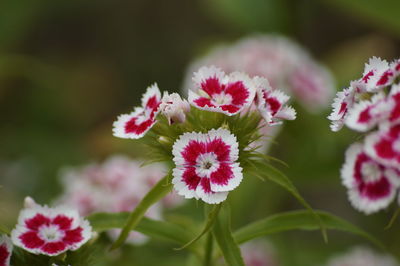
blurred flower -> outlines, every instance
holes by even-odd
[[[5,235],[0,235],[0,266],[10,266],[10,259],[12,254],[13,246],[10,239]]]
[[[355,247],[345,254],[335,256],[328,261],[326,265],[329,266],[399,266],[399,265],[392,256],[379,254],[372,250],[368,248],[364,247]]]
[[[280,119],[293,120],[296,118],[296,113],[294,109],[289,106],[285,106],[286,102],[289,100],[289,96],[278,90],[273,90],[270,86],[268,82],[265,78],[255,77],[254,80],[257,90],[255,101],[257,107],[261,114],[268,124],[273,125],[280,123]]]
[[[385,208],[393,201],[400,181],[400,173],[394,169],[386,167],[378,163],[365,153],[362,144],[357,143],[350,146],[346,152],[346,156],[345,163],[342,169],[341,173],[343,185],[347,187],[349,199],[353,207],[367,214],[370,214]]]
[[[211,204],[216,204],[222,202],[227,198],[228,192],[236,188],[240,183],[242,179],[242,169],[236,161],[238,160],[238,144],[235,136],[225,129],[220,128],[211,130],[205,134],[192,132],[190,133],[185,133],[174,143],[172,151],[176,167],[173,171],[173,178],[172,182],[176,191],[186,198],[200,198],[205,202]]]
[[[160,108],[161,113],[168,119],[169,124],[176,123],[181,123],[185,122],[186,118],[186,112],[187,114],[190,110],[190,105],[186,100],[182,100],[182,99],[179,94],[175,93],[169,94],[168,92],[164,92],[164,94],[159,108]]]
[[[311,111],[317,111],[324,108],[331,99],[334,90],[334,86],[332,78],[329,72],[323,66],[319,64],[302,48],[294,42],[282,36],[270,35],[257,35],[242,39],[231,45],[217,47],[204,57],[192,63],[188,68],[187,75],[184,84],[185,91],[189,88],[191,74],[202,65],[215,65],[226,72],[241,71],[245,72],[252,76],[261,76],[267,78],[274,89],[282,89],[287,93],[292,96],[306,108]]]
[[[88,221],[81,218],[76,210],[66,208],[62,207],[50,208],[46,206],[40,206],[28,198],[26,206],[20,213],[16,227],[11,234],[13,244],[35,254],[41,254],[51,256],[56,256],[68,250],[77,250],[91,238],[92,234],[92,229]]]
[[[264,241],[252,241],[244,244],[240,246],[241,251],[244,262],[246,266],[277,266],[278,264],[276,260],[272,246],[268,242]]]
[[[61,176],[64,187],[64,194],[60,197],[59,202],[77,208],[82,215],[87,215],[94,212],[120,212],[131,211],[141,200],[152,187],[156,183],[165,176],[167,170],[165,166],[161,164],[154,164],[143,167],[140,166],[140,162],[121,156],[113,156],[108,159],[102,164],[92,164],[79,168],[64,169]],[[175,194],[170,193],[160,204],[156,204],[150,208],[146,214],[147,217],[157,219],[161,217],[162,204],[168,207],[175,207],[183,201]],[[147,238],[143,235],[134,231],[130,236],[129,242],[134,243],[143,243]],[[115,230],[110,231],[111,237],[116,237],[120,230]]]
[[[189,102],[196,107],[200,109],[223,113],[230,116],[238,113],[246,107],[251,105],[255,95],[255,89],[252,81],[245,73],[234,72],[228,75],[227,75],[220,69],[212,66],[210,67],[201,67],[194,75],[193,80],[195,84],[194,90],[189,90]]]
[[[148,88],[146,92],[142,98],[142,107],[136,107],[132,113],[120,115],[113,125],[113,133],[115,137],[125,138],[138,139],[144,136],[151,128],[157,122],[155,118],[156,118],[158,112],[158,108],[161,102],[161,93],[156,83]]]

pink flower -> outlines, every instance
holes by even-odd
[[[346,118],[345,124],[351,129],[363,132],[367,131],[373,128],[383,120],[387,117],[391,108],[386,102],[385,94],[380,93],[375,95],[368,101],[361,101],[357,103],[350,109]]]
[[[332,258],[327,262],[326,266],[398,266],[398,264],[394,258],[388,255],[378,253],[368,248],[360,246],[353,248],[348,252],[344,254],[336,256]]]
[[[28,204],[20,213],[17,226],[11,233],[11,237],[14,244],[34,254],[41,254],[51,256],[55,256],[60,254],[69,250],[77,250],[91,238],[92,233],[92,229],[88,222],[80,217],[77,211],[61,207],[53,208],[38,205],[32,206]]]
[[[348,190],[349,199],[353,207],[366,214],[370,214],[387,207],[394,199],[399,182],[400,181],[399,172],[391,168],[386,167],[376,161],[366,154],[361,144],[356,143],[350,146],[346,152],[346,156],[345,163],[341,171],[341,175],[343,184]]]
[[[189,102],[197,108],[210,111],[223,113],[230,116],[238,113],[252,103],[255,93],[253,82],[246,74],[237,72],[231,73],[230,75],[226,75],[223,71],[218,68],[213,66],[200,68],[198,72],[195,73],[193,79],[195,83],[194,91],[189,91]]]
[[[387,124],[383,125],[379,131],[371,133],[366,138],[366,142],[365,147],[367,154],[377,161],[384,165],[396,168],[400,170],[400,124],[390,126]]]
[[[336,97],[333,102],[332,107],[333,109],[331,113],[328,117],[328,119],[332,121],[331,126],[330,125],[331,130],[335,132],[340,130],[343,127],[345,119],[348,114],[349,109],[353,106],[355,98],[354,100],[355,91],[352,85],[348,88],[342,91],[337,93]]]
[[[141,162],[127,157],[114,155],[106,160],[101,164],[97,164],[93,163],[80,168],[70,168],[62,171],[62,183],[64,187],[64,194],[60,197],[59,202],[73,208],[77,209],[81,215],[88,215],[94,212],[112,212],[131,211],[154,185],[167,174],[168,170],[166,166],[162,164],[153,164],[141,167]],[[146,217],[157,219],[161,218],[163,207],[175,207],[182,203],[183,199],[175,193],[170,193],[161,202],[154,205],[146,212]],[[140,244],[146,241],[147,237],[137,232],[132,232],[128,240],[129,243]],[[115,229],[109,232],[112,238],[116,238],[120,230]]]
[[[169,124],[176,123],[181,123],[185,122],[186,118],[186,112],[187,114],[190,110],[190,105],[186,100],[182,100],[182,99],[179,94],[175,93],[169,94],[168,92],[164,92],[164,94],[159,108],[162,114],[168,119],[169,123]]]
[[[204,65],[214,65],[221,68],[225,72],[241,71],[253,76],[261,76],[267,78],[274,89],[279,88],[299,102],[306,108],[311,111],[317,111],[326,107],[334,92],[334,83],[331,75],[327,69],[315,61],[308,52],[293,41],[284,37],[276,35],[254,35],[242,39],[230,45],[221,45],[214,48],[205,56],[194,62],[189,66],[184,85],[185,91],[189,86],[193,71]]]
[[[364,84],[364,89],[369,92],[375,92],[381,89],[386,86],[390,85],[394,78],[394,72],[389,66],[388,62],[377,57],[372,57],[366,65],[364,70],[363,75],[360,81]]]
[[[274,250],[271,244],[266,241],[257,240],[255,241],[248,242],[240,246],[242,256],[246,266],[277,266],[278,264]]]
[[[0,235],[0,266],[10,266],[10,259],[12,254],[13,246],[10,240],[6,235],[2,235],[1,237]]]
[[[161,102],[161,93],[156,83],[148,88],[146,92],[142,98],[142,107],[135,107],[133,113],[120,115],[113,125],[113,135],[117,137],[123,138],[138,139],[143,137],[151,128],[157,122],[156,117],[158,113],[158,108]]]
[[[296,118],[296,114],[295,110],[291,107],[284,104],[289,100],[289,96],[278,90],[275,90],[271,88],[268,82],[265,78],[255,77],[254,80],[257,89],[257,93],[255,99],[255,103],[257,107],[261,114],[268,124],[272,125],[281,123],[280,119],[293,120]]]
[[[176,168],[173,169],[173,178],[172,182],[176,191],[186,198],[200,198],[205,202],[211,204],[216,204],[222,202],[227,198],[228,192],[236,188],[240,183],[242,179],[242,169],[237,161],[239,152],[238,147],[238,143],[235,136],[225,129],[220,128],[216,130],[213,129],[206,133],[185,133],[174,143],[172,151]]]

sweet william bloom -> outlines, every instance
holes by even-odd
[[[240,183],[243,177],[242,173],[242,169],[237,161],[239,152],[236,137],[228,130],[220,128],[218,129],[213,129],[206,133],[186,133],[180,136],[178,140],[174,143],[172,152],[174,157],[173,159],[176,166],[173,170],[173,178],[172,182],[177,193],[187,198],[192,198],[201,199],[205,202],[211,204],[216,204],[222,202],[227,198],[228,192],[236,188]]]
[[[355,92],[354,88],[352,85],[348,88],[342,91],[337,93],[336,97],[333,102],[332,107],[333,109],[331,113],[328,117],[328,119],[332,121],[330,126],[331,130],[335,132],[340,130],[343,127],[345,119],[348,114],[349,109],[353,106],[354,102]]]
[[[364,89],[369,92],[375,92],[381,89],[386,86],[390,85],[393,81],[395,76],[393,70],[389,66],[388,62],[377,57],[372,57],[366,65],[364,70],[363,75],[360,81],[364,84]]]
[[[255,103],[257,107],[261,114],[268,124],[272,125],[276,124],[280,124],[281,119],[289,120],[293,120],[296,118],[296,114],[295,110],[291,107],[285,105],[289,99],[289,96],[278,90],[272,89],[269,84],[267,79],[259,77],[255,77],[254,80],[257,89],[257,93],[255,99]]]
[[[396,168],[400,170],[400,124],[398,124],[391,126],[389,124],[385,124],[377,131],[370,134],[366,137],[366,141],[365,148],[367,153],[373,158],[377,161],[384,165]]]
[[[271,86],[275,89],[279,88],[296,100],[311,112],[320,111],[325,108],[330,101],[334,92],[334,83],[331,75],[327,69],[321,65],[304,49],[295,42],[285,37],[277,35],[253,35],[242,39],[230,45],[220,45],[212,49],[208,54],[194,62],[189,66],[184,84],[185,91],[189,86],[193,71],[204,65],[214,65],[221,68],[225,72],[241,71],[247,73],[251,76],[259,76],[266,77],[269,81]]]
[[[0,266],[9,266],[10,264],[10,260],[13,248],[13,246],[10,239],[5,235],[1,235],[3,236],[0,236]]]
[[[170,124],[177,123],[181,123],[185,122],[186,118],[186,112],[187,114],[190,110],[190,104],[185,100],[181,98],[179,94],[175,93],[169,94],[168,92],[164,92],[164,94],[159,108],[160,108],[161,113],[168,119],[169,123]]]
[[[31,199],[27,205],[20,213],[16,227],[11,233],[11,237],[13,244],[22,248],[29,252],[36,254],[41,254],[49,256],[55,256],[60,254],[69,250],[77,250],[91,238],[92,232],[90,224],[85,220],[81,218],[76,210],[69,209],[61,207],[51,208],[36,204],[32,205]]]
[[[113,135],[117,137],[124,138],[137,139],[141,138],[153,127],[156,122],[156,117],[158,113],[159,106],[161,103],[161,93],[156,83],[148,88],[146,92],[142,98],[142,107],[136,107],[132,113],[120,115],[113,125]]]
[[[399,265],[394,258],[388,255],[380,254],[368,248],[360,246],[362,247],[357,247],[353,248],[348,252],[344,254],[335,256],[328,261],[326,265],[329,266],[397,266]]]
[[[345,121],[346,126],[354,130],[358,131],[365,132],[373,128],[388,116],[391,106],[387,103],[385,95],[382,93],[374,95],[370,100],[361,101],[357,103],[348,111],[348,115]]]
[[[349,199],[353,207],[366,214],[370,214],[385,208],[393,201],[400,179],[399,172],[394,169],[383,166],[366,154],[362,144],[357,143],[350,146],[346,152],[345,163],[341,171],[342,182],[345,187],[347,187]]]
[[[197,108],[210,111],[223,113],[230,116],[238,113],[246,107],[250,106],[255,96],[255,89],[252,81],[245,73],[234,72],[228,75],[227,75],[220,69],[214,66],[209,67],[202,67],[194,75],[193,80],[195,84],[194,90],[189,90],[189,102]]]

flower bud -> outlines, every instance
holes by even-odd
[[[176,93],[169,94],[168,92],[164,92],[164,95],[161,103],[159,109],[164,116],[168,119],[169,123],[170,124],[177,123],[181,123],[185,122],[186,118],[186,112],[187,114],[190,110],[190,106],[188,102],[180,97],[180,95]]]

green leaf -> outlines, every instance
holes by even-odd
[[[142,200],[131,213],[128,218],[125,225],[122,230],[118,238],[114,243],[111,248],[112,250],[117,248],[121,246],[125,241],[129,234],[142,219],[148,209],[154,204],[163,198],[166,194],[170,192],[172,185],[170,182],[171,176],[171,172],[158,182],[146,195]]]
[[[258,170],[256,174],[260,175],[261,177],[265,177],[289,191],[304,207],[310,211],[318,223],[322,233],[325,242],[327,242],[327,235],[325,227],[319,216],[301,195],[291,181],[280,171],[269,164],[258,161],[253,160],[252,162],[257,166]]]
[[[219,205],[214,205],[211,210],[208,213],[207,219],[202,231],[193,239],[181,247],[176,249],[177,250],[181,250],[189,246],[194,243],[198,240],[205,234],[210,230],[214,223],[216,218],[217,217],[221,207],[221,204],[217,204]]]
[[[144,234],[150,237],[159,238],[182,244],[186,243],[191,240],[191,234],[185,229],[175,224],[164,221],[160,221],[154,220],[144,217],[135,228],[135,230]],[[117,228],[123,228],[129,216],[129,212],[123,212],[119,213],[96,213],[91,215],[87,217],[94,231],[99,232]]]
[[[231,230],[230,214],[230,210],[229,205],[225,203],[218,216],[213,227],[213,234],[221,250],[227,264],[233,266],[243,266],[245,265],[242,258],[239,246],[233,237]]]
[[[258,237],[275,233],[293,230],[318,230],[320,226],[313,215],[307,210],[287,212],[274,215],[247,225],[241,228],[234,233],[234,237],[238,244],[243,243]],[[327,229],[342,231],[358,235],[367,239],[376,245],[383,249],[385,249],[384,245],[378,240],[361,229],[343,219],[326,212],[318,211],[314,211],[322,220]]]

